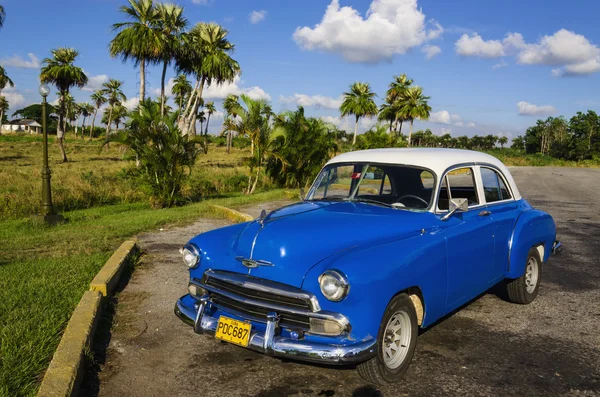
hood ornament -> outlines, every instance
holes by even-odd
[[[235,259],[241,262],[246,268],[251,269],[257,268],[261,266],[272,267],[274,266],[274,264],[268,261],[262,260],[256,260],[248,258],[245,258],[241,256],[236,256]]]
[[[264,220],[266,219],[267,215],[267,213],[265,209],[262,209],[262,210],[259,217],[257,219],[261,226],[264,226]]]

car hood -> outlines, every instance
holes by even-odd
[[[301,287],[306,273],[315,265],[328,257],[341,251],[356,249],[362,246],[370,246],[418,234],[431,224],[433,217],[432,213],[414,212],[355,202],[304,202],[288,206],[272,212],[262,222],[258,220],[249,223],[235,234],[226,239],[220,238],[220,242],[227,245],[226,249],[210,249],[207,266],[213,269],[226,270],[249,274],[253,276]],[[248,269],[242,264],[242,259],[252,259],[259,262],[259,267]]]

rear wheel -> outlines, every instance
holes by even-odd
[[[368,361],[359,365],[357,369],[362,378],[376,384],[387,384],[399,381],[409,366],[415,351],[418,328],[416,311],[410,298],[405,294],[401,294],[392,299],[385,312],[379,329],[377,355]]]
[[[541,279],[542,263],[538,250],[534,247],[529,250],[524,273],[521,277],[507,282],[506,287],[507,296],[511,302],[521,304],[529,304],[535,299],[538,293]]]

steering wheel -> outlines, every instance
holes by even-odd
[[[415,199],[421,201],[425,206],[425,208],[429,206],[429,204],[427,201],[420,197],[415,195],[412,195],[408,194],[410,195],[405,195],[398,198],[397,201],[397,202],[401,202],[403,199],[408,198]]]

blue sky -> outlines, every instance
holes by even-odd
[[[301,2],[282,1],[178,0],[190,22],[215,21],[230,30],[230,39],[236,46],[235,58],[241,63],[242,75],[234,83],[223,87],[211,87],[208,93],[219,105],[224,94],[244,92],[271,100],[276,111],[304,104],[308,113],[347,127],[349,122],[339,119],[339,97],[353,81],[369,81],[381,102],[392,76],[405,73],[430,96],[433,112],[430,122],[417,123],[417,128],[430,128],[436,133],[450,132],[453,136],[494,133],[513,137],[520,134],[538,118],[561,114],[569,117],[579,110],[600,109],[600,31],[597,26],[600,2],[551,0],[460,0],[313,0]],[[0,33],[0,61],[16,84],[16,88],[3,91],[11,103],[11,111],[40,100],[37,94],[39,63],[55,47],[72,47],[81,51],[77,63],[90,76],[90,87],[72,92],[78,101],[87,101],[92,90],[108,77],[123,80],[129,106],[133,105],[139,90],[138,69],[110,57],[106,48],[112,37],[111,24],[124,20],[118,9],[124,0],[19,0],[2,0],[8,16]],[[150,67],[147,90],[152,94],[159,87],[160,67]],[[216,115],[211,131],[218,132],[220,115]],[[361,123],[361,131],[373,124],[371,119]],[[175,77],[171,69],[167,77]]]

